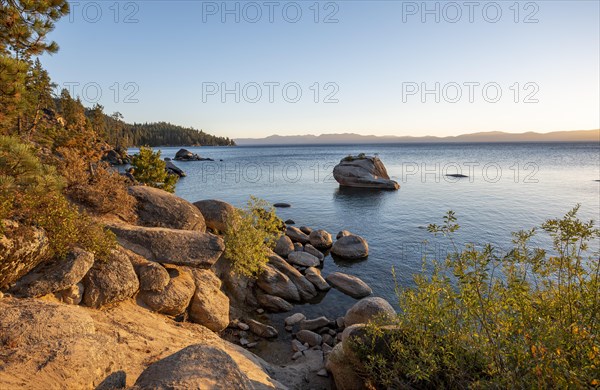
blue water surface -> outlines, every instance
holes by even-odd
[[[429,258],[442,258],[451,248],[449,241],[429,234],[425,228],[429,223],[440,223],[447,210],[454,210],[461,226],[456,238],[458,243],[472,242],[479,245],[488,243],[505,250],[510,247],[512,231],[540,226],[546,219],[562,216],[577,204],[582,204],[579,214],[582,219],[600,220],[600,145],[596,143],[561,143],[351,145],[219,147],[186,148],[205,157],[214,158],[214,162],[176,162],[188,175],[177,184],[176,194],[192,202],[204,199],[219,199],[244,207],[251,194],[272,203],[287,202],[293,206],[288,209],[277,209],[281,219],[293,219],[297,226],[325,229],[334,235],[344,229],[363,236],[369,242],[370,252],[368,259],[358,262],[339,262],[328,256],[324,262],[323,275],[340,271],[358,276],[373,289],[374,295],[384,297],[396,306],[392,267],[395,271],[399,286],[411,286],[413,273],[421,272],[424,254]],[[360,153],[379,156],[386,166],[390,177],[401,184],[400,191],[385,192],[341,189],[332,176],[333,167],[345,156]],[[310,315],[326,315],[333,318],[344,313],[356,301],[334,289],[319,298],[319,305],[306,305],[303,309]],[[179,148],[160,148],[163,157],[173,158]],[[536,239],[537,244],[547,247],[551,243],[546,235],[540,234]],[[470,176],[458,180],[444,175],[460,173]]]

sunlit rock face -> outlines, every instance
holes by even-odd
[[[341,186],[350,187],[367,188],[387,190],[398,190],[400,186],[397,182],[390,179],[384,165],[378,157],[360,155],[358,156],[349,156],[341,160],[339,164],[334,168],[333,173],[334,178]]]

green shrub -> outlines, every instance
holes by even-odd
[[[14,219],[26,225],[36,226],[44,229],[48,237],[52,256],[59,257],[65,256],[73,247],[78,246],[90,251],[102,258],[117,244],[114,235],[96,223],[86,214],[70,203],[61,192],[64,186],[64,179],[58,175],[54,167],[43,164],[34,154],[30,146],[22,143],[16,138],[0,136],[0,193],[2,197],[0,220],[5,219]]]
[[[166,163],[160,158],[161,154],[161,151],[154,152],[150,147],[141,147],[139,153],[133,156],[131,165],[134,169],[133,176],[134,174],[135,179],[141,183],[165,190],[172,193],[175,191],[175,187],[178,180],[178,176],[168,174],[166,170]]]
[[[224,239],[226,248],[225,253],[227,257],[232,263],[234,272],[238,274],[250,277],[255,277],[261,273],[268,261],[269,248],[273,247],[277,238],[281,235],[282,222],[276,215],[274,208],[265,201],[251,197],[245,210],[237,209],[225,233]]]
[[[514,233],[514,248],[507,254],[501,255],[489,244],[481,250],[472,245],[456,251],[441,262],[435,262],[430,276],[415,275],[416,288],[398,290],[401,311],[392,327],[376,323],[368,325],[368,336],[352,344],[364,363],[360,368],[377,388],[582,388],[598,386],[600,379],[600,261],[597,254],[586,255],[590,241],[597,241],[600,235],[592,222],[583,222],[577,219],[577,207],[560,219],[548,220],[541,228],[553,239],[553,249],[549,251],[531,247],[530,242],[536,230]],[[442,226],[430,225],[430,232],[447,235],[454,246],[452,235],[458,228],[454,214],[449,212]]]
[[[343,158],[342,161],[347,162],[353,162],[351,161],[366,159],[367,157],[365,153],[361,153],[356,156],[350,155],[349,155]]]

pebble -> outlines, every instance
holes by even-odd
[[[334,340],[332,336],[328,334],[323,334],[325,335],[322,335],[324,345],[325,344],[329,344],[329,345],[333,344],[333,340]]]
[[[328,332],[330,336],[334,337],[338,334],[337,333],[335,330],[331,329],[330,328]]]
[[[328,377],[328,373],[326,369],[324,368],[320,370],[317,373],[318,376],[324,377]]]
[[[297,352],[292,355],[292,359],[295,360],[303,356],[303,353],[299,351],[300,352]]]
[[[240,343],[242,346],[246,346],[250,343],[249,342],[247,339],[243,338],[240,339]]]
[[[249,343],[245,346],[248,348],[252,348],[254,347],[259,343],[255,342],[251,342],[253,343]]]
[[[248,332],[246,331],[240,331],[238,334],[240,338],[246,338],[248,334]]]
[[[333,349],[334,348],[327,344],[323,344],[322,346],[322,350],[325,356],[327,356]]]
[[[264,309],[260,308],[259,308],[255,311],[259,314],[263,314],[264,313]]]
[[[293,326],[285,326],[285,330],[288,332],[292,332],[293,330]]]
[[[295,223],[296,222],[290,219],[286,220],[284,223],[287,225],[294,225]]]
[[[344,317],[338,317],[336,320],[336,324],[338,328],[343,328],[345,325]]]
[[[245,331],[249,330],[249,325],[246,324],[242,322],[238,322],[237,325],[237,327],[243,331]]]

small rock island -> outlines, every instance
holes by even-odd
[[[391,180],[383,163],[377,156],[367,156],[362,153],[357,156],[350,155],[341,160],[339,164],[334,167],[333,174],[336,181],[343,187],[369,188],[373,189],[390,190],[398,190],[400,187],[396,181]]]

